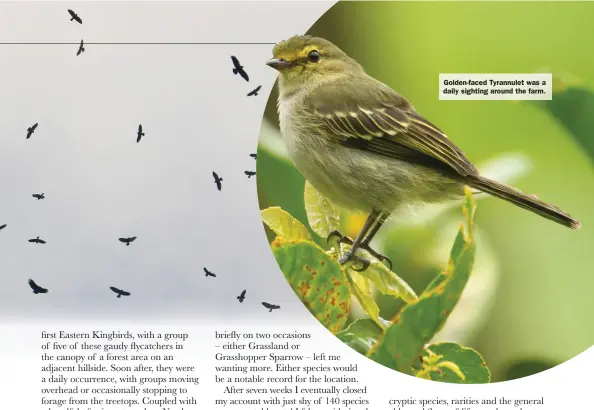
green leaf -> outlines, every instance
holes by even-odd
[[[417,375],[418,377],[429,376],[424,378],[442,382],[471,384],[486,383],[490,382],[491,374],[482,356],[476,351],[470,348],[447,342],[434,344],[427,346],[422,354],[425,366]],[[435,358],[434,363],[431,363],[431,357]],[[429,360],[431,364],[427,366]]]
[[[340,221],[340,210],[326,197],[318,191],[307,181],[305,182],[304,197],[305,208],[310,226],[316,234],[323,238],[327,238],[330,234],[332,232],[339,229]]]
[[[378,291],[383,294],[401,298],[408,303],[413,303],[418,299],[413,289],[401,278],[393,272],[389,270],[385,264],[372,257],[368,252],[361,250],[359,252],[363,258],[367,259],[370,263],[369,267],[363,271],[357,272],[362,276],[368,278],[375,286]]]
[[[347,328],[343,330],[336,335],[340,340],[358,352],[364,355],[375,345],[382,334],[382,330],[373,320],[365,318],[366,319],[359,319],[350,324]]]
[[[377,362],[398,371],[408,374],[413,374],[413,366],[418,360],[425,345],[442,327],[457,303],[471,274],[475,253],[475,245],[471,230],[465,231],[463,224],[460,228],[451,251],[447,268],[431,283],[416,302],[406,305],[392,321],[392,325],[386,330],[385,335],[369,353],[370,357]],[[466,189],[466,199],[464,203],[464,212],[467,217],[467,223],[472,229],[475,204],[471,197],[470,189]]]
[[[294,291],[311,313],[328,329],[335,334],[343,328],[347,320],[350,309],[351,295],[349,284],[344,272],[336,261],[332,259],[315,243],[306,241],[289,241],[278,237],[271,244],[274,255],[281,270]]]
[[[271,207],[261,211],[261,217],[264,223],[277,235],[290,240],[311,240],[312,238],[308,230],[303,224],[279,207]]]
[[[593,162],[594,160],[594,93],[592,90],[574,85],[569,86],[564,84],[562,79],[558,78],[554,78],[554,90],[552,100],[548,100],[535,102],[538,106],[542,108],[558,121],[572,136],[575,140],[588,154]]]
[[[367,291],[360,288],[357,282],[354,278],[358,276],[356,272],[351,272],[347,275],[353,294],[358,301],[362,308],[375,323],[383,328],[383,324],[380,320],[379,315],[379,308],[373,297],[372,293],[368,289]]]

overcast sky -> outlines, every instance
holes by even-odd
[[[280,304],[285,315],[304,313],[304,308],[289,287],[270,253],[259,216],[255,178],[247,179],[243,170],[255,170],[255,160],[248,155],[255,152],[263,109],[277,74],[263,63],[271,56],[271,45],[87,45],[85,53],[76,57],[77,44],[65,45],[0,45],[0,188],[0,223],[9,225],[0,232],[0,308],[2,320],[20,320],[48,315],[55,317],[112,317],[186,315],[195,319],[216,314],[248,318],[267,313],[260,304],[261,300]],[[212,3],[206,2],[158,3],[154,2],[24,3],[0,3],[0,42],[173,42],[275,42],[305,31],[331,4],[318,2]],[[236,55],[250,75],[249,83],[232,74],[231,55]],[[33,295],[26,281],[31,278],[51,291],[45,295]],[[130,297],[117,299],[108,286],[115,286],[132,292]],[[214,169],[224,179],[222,192],[217,191],[211,174]],[[69,21],[68,8],[74,8],[83,20],[82,25]],[[129,248],[118,241],[121,236],[138,236]],[[36,122],[40,124],[30,140],[25,139],[26,129]],[[142,122],[146,135],[136,144],[136,128]],[[247,299],[241,306],[234,297],[247,288]],[[44,245],[30,244],[27,240],[39,236],[48,242]],[[247,98],[247,92],[262,84],[259,96]],[[204,277],[203,266],[217,274],[216,279]],[[46,199],[37,202],[31,194],[45,192]]]

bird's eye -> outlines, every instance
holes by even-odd
[[[319,61],[320,57],[320,53],[316,50],[313,50],[309,52],[307,57],[309,61],[314,62],[314,63]]]

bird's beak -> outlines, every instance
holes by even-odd
[[[287,61],[282,59],[272,58],[266,62],[266,66],[267,65],[277,70],[280,70],[288,67],[292,64],[291,63]]]

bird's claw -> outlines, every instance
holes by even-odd
[[[366,250],[369,253],[375,258],[381,262],[387,262],[388,265],[389,263],[389,268],[391,272],[393,265],[390,259],[386,256],[372,249],[368,243],[365,243],[360,246],[360,249]]]
[[[338,243],[340,244],[345,243],[349,245],[353,245],[353,240],[350,238],[341,234],[339,231],[335,230],[331,232],[327,238],[327,242],[330,242],[334,237],[338,238]]]
[[[355,258],[361,263],[361,268],[359,269],[352,268],[357,272],[363,271],[369,267],[370,263],[368,260],[354,255],[351,249],[344,254],[339,260],[339,264],[343,265]],[[381,262],[386,262],[390,270],[392,270],[393,265],[390,259],[384,255],[372,249],[368,243],[364,241],[358,248],[366,251],[376,259]],[[343,235],[338,231],[336,230],[331,232],[327,238],[328,243],[337,237],[338,244],[344,244],[353,245],[353,239]]]

